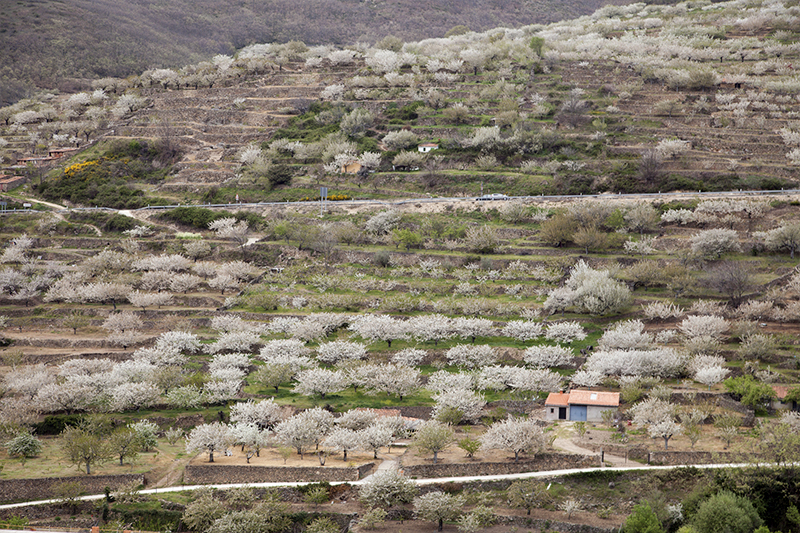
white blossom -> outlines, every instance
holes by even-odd
[[[318,359],[325,363],[333,364],[340,361],[359,360],[365,358],[366,354],[366,347],[362,344],[354,342],[344,341],[334,341],[320,344],[317,349]]]
[[[186,442],[186,453],[209,452],[209,461],[213,463],[213,458],[214,452],[221,452],[225,450],[230,443],[229,430],[228,426],[219,422],[215,422],[210,424],[202,424],[194,428],[187,437]]]
[[[205,345],[204,349],[206,353],[213,354],[225,351],[238,352],[247,352],[251,351],[252,347],[260,342],[260,338],[259,334],[249,331],[236,331],[223,333],[215,343]]]
[[[552,340],[563,343],[570,343],[575,340],[581,340],[585,339],[587,335],[583,327],[577,322],[572,321],[568,322],[558,322],[549,324],[545,333],[545,339]]]
[[[617,349],[644,349],[649,347],[653,341],[653,335],[644,331],[644,324],[639,320],[627,320],[621,322],[615,323],[611,328],[607,329],[598,341],[598,346],[602,349],[606,350]]]
[[[334,394],[343,390],[348,386],[348,384],[342,371],[319,368],[300,370],[296,376],[297,385],[293,388],[293,392],[308,396],[312,396],[318,394],[323,398],[329,394]]]
[[[571,364],[574,357],[572,350],[561,346],[538,345],[527,348],[523,354],[523,358],[526,363],[536,368],[546,368],[564,366]]]
[[[543,334],[544,328],[541,323],[528,320],[516,320],[507,322],[502,331],[503,336],[514,338],[522,342],[538,338]]]
[[[233,405],[230,411],[230,418],[231,422],[236,423],[253,424],[262,429],[271,428],[281,420],[281,407],[275,403],[273,398],[256,402],[251,399],[245,402],[241,402]]]
[[[407,348],[392,354],[391,361],[396,364],[400,364],[412,367],[419,365],[427,355],[427,351],[414,348]]]
[[[450,364],[452,364],[468,368],[473,368],[485,366],[493,364],[497,358],[496,350],[491,346],[487,345],[457,345],[447,350],[445,354]]]
[[[508,418],[491,425],[486,432],[480,437],[481,447],[487,449],[500,449],[509,450],[514,453],[514,461],[517,462],[521,451],[534,454],[544,449],[546,441],[542,427],[532,420]]]
[[[697,337],[710,337],[718,340],[729,328],[729,324],[727,320],[719,316],[713,315],[690,315],[678,324],[678,329],[685,337],[689,339]]]
[[[471,390],[463,389],[449,389],[433,396],[435,403],[433,413],[434,419],[446,410],[451,409],[461,412],[463,420],[474,422],[479,419],[486,403],[485,399],[479,394]]]
[[[613,350],[605,351],[599,350],[591,353],[583,367],[584,370],[600,372],[605,375],[616,375],[647,376],[665,378],[677,376],[684,368],[687,361],[687,355],[671,348],[658,348],[653,350]]]
[[[387,341],[389,349],[393,340],[398,340],[407,338],[408,334],[405,321],[398,320],[388,315],[370,315],[358,316],[350,325],[348,329],[355,332],[362,338],[373,342],[382,341]]]

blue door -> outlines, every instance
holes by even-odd
[[[571,405],[570,408],[570,420],[575,421],[587,421],[587,406],[583,405]]]

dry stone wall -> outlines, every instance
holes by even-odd
[[[375,466],[373,462],[357,467],[332,467],[328,466],[312,467],[269,467],[250,465],[215,465],[209,464],[189,465],[185,468],[184,477],[184,483],[189,485],[242,483],[279,482],[308,482],[331,481],[356,481],[360,479]]]
[[[593,456],[562,454],[541,454],[532,459],[498,463],[486,462],[438,464],[413,465],[403,466],[402,470],[406,476],[422,479],[430,478],[457,477],[511,474],[529,472],[556,470],[571,468],[601,467],[599,457]]]
[[[133,482],[144,484],[144,474],[123,474],[121,475],[107,475],[43,478],[0,480],[0,500],[4,503],[10,502],[40,500],[54,498],[53,487],[66,482],[78,482],[82,485],[84,494],[103,494],[105,487],[109,487],[113,490]]]

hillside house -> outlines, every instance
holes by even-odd
[[[57,157],[34,157],[18,158],[16,162],[15,168],[25,168],[28,164],[32,164],[34,167],[38,168],[44,166],[57,159]]]
[[[78,151],[78,148],[66,147],[68,148],[53,148],[49,149],[48,153],[49,157],[54,158],[60,158],[66,156],[72,155],[74,152]]]
[[[773,390],[775,391],[776,397],[771,404],[772,409],[777,410],[786,410],[790,409],[793,411],[800,411],[800,406],[797,401],[792,400],[788,401],[786,399],[787,395],[794,386],[780,385],[771,385]]]
[[[6,192],[16,187],[21,185],[27,181],[26,177],[22,176],[18,176],[0,175],[0,192]]]
[[[357,161],[353,160],[345,163],[341,165],[340,172],[348,174],[357,174],[362,170],[362,165]]]
[[[423,143],[419,145],[418,146],[418,151],[422,153],[428,153],[439,148],[439,145],[436,143]]]
[[[550,393],[545,403],[547,420],[589,421],[594,422],[602,421],[602,412],[608,410],[617,410],[619,406],[619,393],[582,390],[574,390],[566,393],[562,392]]]

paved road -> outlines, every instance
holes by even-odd
[[[580,199],[603,199],[611,201],[622,200],[646,200],[661,199],[666,200],[684,198],[710,198],[796,196],[800,195],[800,189],[762,191],[758,190],[709,192],[679,192],[657,193],[615,194],[610,193],[586,195],[552,195],[505,197],[501,200],[495,199],[490,200],[480,197],[430,197],[383,200],[367,199],[326,202],[326,205],[372,205],[395,206],[417,203],[448,203],[470,201],[480,201],[489,205],[515,200],[538,202],[551,202]],[[171,209],[178,207],[199,207],[213,209],[255,208],[275,206],[315,205],[319,202],[261,202],[257,203],[199,204],[183,204],[163,206],[149,206],[134,210],[118,210],[105,207],[75,208],[71,210],[104,210],[118,212],[136,218],[135,212]],[[57,210],[69,210],[66,207],[40,200],[27,198],[26,201],[42,204]],[[8,211],[10,212],[25,212],[31,210]]]

